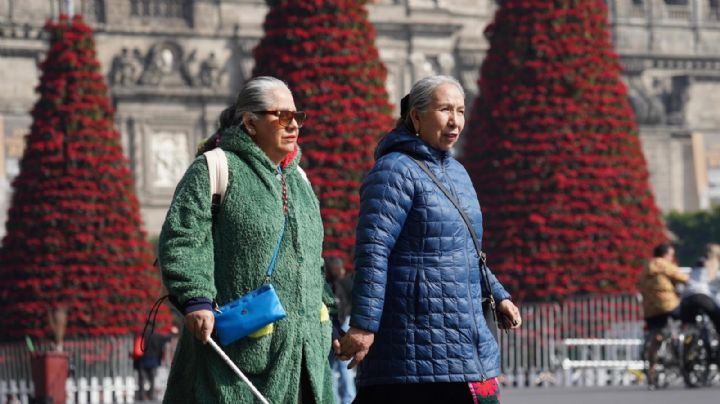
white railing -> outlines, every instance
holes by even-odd
[[[642,337],[642,311],[637,297],[630,295],[593,296],[570,299],[560,303],[526,303],[519,305],[525,322],[521,328],[507,333],[500,331],[500,342],[502,357],[503,383],[508,386],[525,387],[555,385],[622,385],[638,383],[639,367],[639,341]],[[70,355],[71,374],[67,384],[68,403],[132,403],[137,385],[130,355],[133,343],[133,336],[121,336],[65,342],[65,349]],[[33,394],[28,353],[24,344],[0,344],[0,403],[27,403]],[[164,390],[175,341],[168,347],[156,381],[156,395],[161,396]],[[40,350],[47,348],[40,343]]]
[[[91,404],[100,403],[134,403],[135,393],[138,388],[130,354],[133,346],[133,336],[117,336],[78,340],[69,340],[64,342],[64,349],[69,355],[70,375],[66,383],[67,403]],[[30,365],[30,355],[26,345],[22,343],[0,344],[0,404],[28,403],[34,394]],[[167,372],[174,350],[176,340],[168,345],[156,381],[156,396],[162,396],[166,384]],[[50,350],[50,345],[45,342],[35,343],[35,349],[39,351]]]
[[[101,403],[105,404],[116,403],[134,403],[137,386],[134,377],[130,376],[125,378],[119,376],[114,379],[108,377],[101,380],[95,377],[89,378],[67,379],[66,386],[66,404],[80,404]],[[1,380],[0,385],[0,404],[29,403],[30,399],[34,394],[34,389],[31,381],[23,380],[13,380],[7,381]]]

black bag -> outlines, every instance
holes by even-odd
[[[480,244],[474,229],[469,219],[457,200],[447,189],[432,172],[425,163],[410,156],[409,156],[432,180],[458,210],[466,225],[472,237],[479,256],[479,266],[481,275],[482,303],[483,314],[490,331],[497,341],[498,337],[498,327],[499,325],[506,329],[509,328],[510,320],[504,313],[498,312],[494,298],[490,287],[488,271],[486,263],[486,255],[481,249]]]
[[[498,319],[506,316],[502,313],[498,312],[495,302],[490,289],[487,273],[486,260],[485,252],[479,251],[480,258],[479,261],[481,275],[482,291],[482,306],[483,314],[489,329],[493,336],[498,340]],[[471,226],[469,226],[471,235],[475,238],[474,233]]]

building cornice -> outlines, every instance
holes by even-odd
[[[639,73],[648,69],[669,70],[680,70],[698,72],[704,72],[720,74],[720,56],[696,56],[676,55],[642,54],[620,54],[620,60],[626,73],[633,74]]]

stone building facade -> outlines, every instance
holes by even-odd
[[[44,20],[57,17],[71,2],[75,14],[82,14],[96,31],[97,52],[109,84],[124,147],[131,164],[146,226],[150,235],[158,232],[175,185],[191,160],[197,142],[212,132],[216,118],[251,73],[253,64],[252,50],[263,34],[262,25],[267,8],[264,0],[31,0],[0,0],[0,219],[4,224],[11,179],[16,175],[23,148],[23,137],[30,125],[29,111],[37,98],[34,91],[39,75],[37,64],[41,59],[46,45],[41,33]],[[644,151],[650,168],[651,182],[658,204],[664,211],[697,209],[708,206],[720,186],[720,0],[608,0],[613,39],[624,64],[630,99],[638,118]],[[488,46],[482,34],[496,7],[494,0],[378,0],[369,6],[370,18],[377,30],[377,45],[388,72],[387,87],[392,101],[400,98],[418,78],[437,72],[457,76],[468,92],[468,104],[477,95],[477,75]]]

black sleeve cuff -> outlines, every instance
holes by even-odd
[[[197,311],[203,310],[207,310],[212,311],[213,307],[210,299],[202,297],[192,298],[185,302],[182,308],[182,311],[184,315]]]

